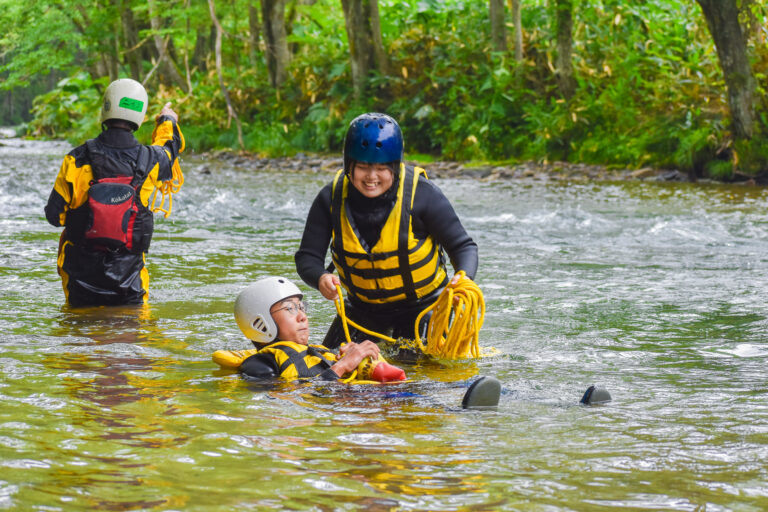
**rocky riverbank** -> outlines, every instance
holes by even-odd
[[[507,166],[485,165],[470,166],[457,162],[437,161],[426,164],[407,160],[407,164],[423,166],[432,178],[457,178],[462,177],[487,180],[514,179],[527,179],[535,181],[555,181],[559,180],[582,181],[619,181],[623,180],[688,181],[688,176],[680,171],[647,168],[635,169],[613,169],[603,166],[564,162],[540,163],[530,162]],[[292,157],[270,158],[262,158],[255,155],[224,151],[217,151],[193,155],[196,159],[222,162],[239,168],[259,170],[275,169],[290,172],[315,172],[330,173],[342,166],[342,158],[311,155],[300,153]],[[211,172],[211,167],[202,162],[203,172]]]
[[[444,161],[437,161],[426,163],[407,161],[408,164],[423,166],[432,178],[469,178],[487,180],[524,179],[535,181],[616,181],[635,180],[658,181],[689,181],[689,176],[682,171],[650,168],[630,169],[615,169],[604,166],[565,162],[555,162],[547,163],[527,162],[514,165],[469,165],[458,162]],[[342,167],[342,159],[337,156],[314,155],[299,153],[291,157],[263,158],[254,154],[224,150],[197,154],[189,153],[186,157],[199,161],[202,172],[210,173],[218,166],[212,163],[217,162],[245,169],[264,170],[279,170],[289,172],[315,172],[330,173]],[[25,139],[17,139],[14,127],[0,127],[0,146],[13,146],[24,145]],[[768,181],[759,178],[756,180],[745,177],[740,183],[751,185],[766,185]],[[699,182],[712,182],[700,179]]]

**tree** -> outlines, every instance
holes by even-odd
[[[512,16],[514,26],[515,54],[515,61],[522,64],[523,58],[523,36],[521,14],[521,0],[509,0],[509,6]]]
[[[572,55],[572,41],[573,9],[572,0],[556,0],[556,44],[557,48],[556,67],[555,74],[558,82],[558,86],[562,96],[567,99],[573,95],[575,88],[575,80],[573,76]]]
[[[138,80],[142,71],[142,65],[138,32],[133,12],[129,7],[121,5],[120,12],[122,25],[123,41],[125,48],[124,52],[130,71],[130,75]]]
[[[223,73],[223,67],[221,53],[221,48],[223,29],[215,13],[215,0],[208,0],[210,17],[216,29],[215,50],[215,59],[219,85],[226,103],[228,116],[228,125],[233,117],[236,123],[239,144],[242,150],[244,144],[242,134],[242,128],[240,120],[231,100],[228,90],[224,82]]]
[[[249,53],[252,65],[256,66],[257,60],[257,52],[259,44],[261,25],[259,18],[259,10],[252,0],[248,2],[248,18],[249,34],[248,41]]]
[[[506,32],[505,17],[504,0],[489,0],[489,12],[491,31],[492,49],[497,52],[507,52]]]
[[[159,68],[172,83],[175,83],[188,93],[188,83],[183,79],[178,71],[176,64],[173,60],[168,49],[170,36],[162,37],[162,22],[159,16],[158,9],[155,4],[155,0],[148,0],[148,6],[151,26],[153,34],[153,39],[157,52],[157,60],[154,67],[143,80],[145,84],[150,77],[155,69]]]
[[[266,46],[266,54],[267,66],[272,86],[279,89],[287,77],[287,71],[290,60],[290,53],[288,48],[285,24],[285,0],[261,0],[262,10],[263,30]]]
[[[751,69],[747,53],[746,39],[739,21],[739,0],[697,0],[707,21],[708,28],[716,46],[718,57],[726,85],[731,119],[732,132],[735,138],[747,139],[753,136],[755,82]]]
[[[355,99],[359,101],[365,93],[369,74],[372,69],[376,69],[385,76],[388,72],[388,60],[383,45],[379,17],[378,0],[341,0],[342,4],[349,47],[352,77]]]

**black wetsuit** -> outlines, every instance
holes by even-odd
[[[423,177],[419,177],[411,213],[413,232],[418,235],[431,235],[447,253],[455,271],[463,270],[469,278],[474,279],[478,266],[478,249],[476,244],[466,232],[448,199],[436,185]],[[331,199],[332,189],[329,183],[317,195],[309,211],[299,250],[294,254],[298,274],[307,285],[317,288],[320,277],[327,272],[325,261],[332,235]],[[346,313],[349,318],[371,330],[397,338],[402,337],[410,339],[414,338],[414,323],[418,314],[436,300],[441,290],[437,290],[431,294],[415,301],[403,301],[380,304],[372,304],[353,299],[346,301]],[[397,179],[389,191],[373,199],[365,197],[353,187],[349,187],[348,209],[364,242],[371,248],[375,245],[384,224],[396,200]],[[322,344],[330,348],[336,348],[344,336],[341,332],[340,318],[336,317]],[[350,332],[354,341],[358,342],[372,337],[352,328]]]

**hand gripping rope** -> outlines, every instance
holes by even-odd
[[[470,357],[476,358],[496,354],[496,349],[491,347],[486,351],[479,347],[479,331],[483,323],[485,312],[485,304],[482,291],[472,280],[466,277],[464,272],[460,271],[456,274],[462,276],[457,283],[446,286],[438,297],[437,301],[420,313],[415,322],[414,330],[416,344],[423,353],[445,359],[458,359]],[[341,320],[347,342],[351,342],[348,324],[372,336],[392,342],[398,342],[394,338],[368,330],[346,317],[341,287],[336,285],[338,296],[335,302],[337,312]],[[434,310],[427,327],[427,342],[425,346],[418,332],[419,324],[424,315],[431,310]]]
[[[348,343],[352,343],[352,338],[349,334],[349,324],[359,329],[365,333],[389,341],[398,341],[393,338],[371,331],[349,319],[344,308],[344,298],[341,292],[341,286],[336,285],[336,292],[338,296],[333,302],[336,306],[336,312],[341,320],[341,324],[344,329],[344,336]],[[365,384],[374,383],[378,384],[378,382],[368,380],[379,363],[384,362],[380,355],[376,361],[372,361],[369,357],[365,358],[351,374],[350,376],[340,380],[345,383]]]
[[[162,182],[160,186],[155,189],[150,208],[152,212],[163,212],[166,219],[171,214],[173,194],[179,191],[184,182],[184,177],[177,158],[172,165],[172,179],[167,181]],[[159,205],[155,207],[155,203],[158,197],[158,190],[162,197]],[[167,196],[168,202],[167,210],[164,207]]]

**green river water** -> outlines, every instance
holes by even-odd
[[[479,282],[488,307],[480,345],[498,348],[498,356],[473,361],[401,363],[412,382],[390,386],[348,386],[332,383],[261,385],[219,370],[210,358],[214,350],[250,348],[232,319],[234,297],[246,285],[261,276],[279,274],[298,281],[292,261],[310,203],[332,172],[253,172],[228,164],[185,157],[186,185],[175,198],[171,218],[158,221],[148,263],[151,276],[150,307],[68,310],[54,265],[59,230],[47,225],[42,212],[67,144],[0,139],[1,248],[0,253],[0,510],[49,511],[399,510],[464,511],[661,510],[768,510],[768,416],[766,375],[768,279],[768,192],[764,188],[637,182],[605,183],[437,180],[480,247]],[[478,375],[494,375],[505,389],[496,411],[464,411],[458,406],[468,383]],[[319,341],[334,313],[333,306],[305,285],[315,341]],[[580,395],[592,382],[607,386],[615,400],[606,406],[578,406]]]

